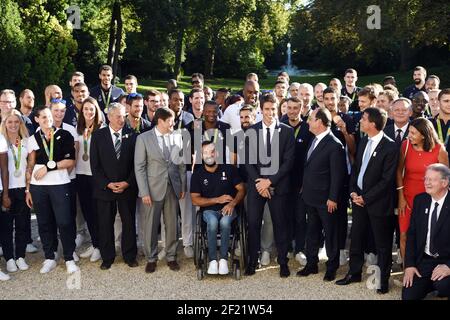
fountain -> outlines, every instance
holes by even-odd
[[[276,76],[279,72],[283,71],[287,72],[290,76],[317,76],[328,75],[330,74],[315,72],[310,70],[304,69],[299,69],[294,65],[292,63],[292,55],[291,44],[287,42],[286,59],[286,64],[281,67],[281,69],[277,70],[271,70],[268,74],[272,76]]]

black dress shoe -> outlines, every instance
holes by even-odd
[[[280,266],[280,277],[285,278],[290,276],[290,271],[287,264],[283,264],[281,265]]]
[[[381,285],[379,290],[378,288],[377,290],[377,294],[385,294],[389,292],[389,286],[387,285]]]
[[[335,280],[336,276],[336,271],[326,271],[326,272],[323,279],[324,281],[328,281],[329,282]]]
[[[248,265],[246,268],[244,275],[249,276],[251,276],[255,274],[256,273],[256,269],[254,265]]]
[[[167,262],[168,267],[169,265],[170,270],[175,271],[179,271],[180,269],[180,267],[178,263],[176,262],[178,261],[171,261]]]
[[[317,265],[315,266],[305,266],[302,270],[298,271],[296,275],[305,277],[310,275],[311,274],[316,274],[318,273],[318,269]]]
[[[135,260],[131,261],[126,262],[126,264],[131,268],[137,267],[139,266],[137,261]]]
[[[101,270],[107,270],[111,268],[112,263],[108,262],[102,262],[101,266],[100,267]]]
[[[344,278],[337,281],[336,282],[337,285],[346,285],[357,282],[361,282],[361,275],[353,275],[347,274]]]
[[[145,268],[145,272],[147,273],[151,273],[155,272],[157,263],[155,262],[148,262]]]

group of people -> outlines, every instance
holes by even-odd
[[[18,107],[14,90],[1,90],[0,162],[2,190],[2,212],[0,216],[0,241],[8,273],[29,269],[24,255],[30,240],[30,208],[34,209],[45,259],[40,272],[47,273],[56,268],[60,244],[68,273],[78,272],[76,247],[83,225],[87,225],[92,244],[80,256],[94,262],[102,259],[101,270],[111,269],[118,246],[128,267],[137,267],[138,247],[142,247],[147,261],[145,272],[156,272],[158,261],[165,258],[171,271],[178,271],[177,250],[180,232],[186,258],[194,257],[193,238],[198,211],[207,225],[208,274],[228,275],[229,241],[232,223],[238,213],[246,214],[247,250],[245,275],[252,276],[259,266],[270,264],[271,252],[276,250],[281,278],[291,276],[287,261],[293,256],[303,267],[296,273],[300,278],[318,273],[319,251],[324,247],[328,258],[324,281],[334,281],[339,267],[347,263],[349,251],[349,270],[344,278],[336,281],[337,286],[361,281],[363,265],[377,264],[380,270],[378,294],[388,293],[392,262],[393,242],[397,248],[397,260],[404,269],[403,299],[419,299],[435,289],[441,296],[450,296],[450,217],[447,196],[450,179],[448,150],[450,130],[450,89],[439,89],[440,79],[419,66],[414,69],[413,84],[400,95],[393,76],[386,76],[383,83],[357,87],[357,71],[351,68],[344,72],[344,85],[335,77],[327,84],[291,83],[287,72],[279,74],[273,90],[261,91],[256,73],[248,74],[242,91],[233,94],[225,87],[214,92],[204,84],[203,74],[195,73],[191,76],[192,90],[186,97],[173,79],[167,82],[167,92],[150,90],[143,95],[137,93],[138,82],[135,76],[125,76],[125,92],[112,84],[112,68],[104,64],[99,71],[100,84],[89,89],[80,71],[71,76],[69,97],[65,101],[60,86],[50,84],[45,91],[45,106],[34,106],[34,93],[27,88],[21,93]],[[350,245],[347,251],[349,207],[351,211]],[[221,232],[220,249],[217,253],[216,236]],[[0,272],[0,280],[9,280],[9,274]],[[160,235],[163,248],[157,248]]]

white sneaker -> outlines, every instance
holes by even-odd
[[[340,257],[339,262],[340,260],[340,266],[342,266],[346,264],[347,264],[348,260],[347,251],[343,249],[344,250],[340,250]]]
[[[80,255],[81,258],[87,258],[91,257],[94,251],[94,247],[93,246],[89,246],[87,250],[86,250],[82,253]]]
[[[36,247],[31,243],[29,243],[28,245],[27,243],[26,249],[26,253],[34,253],[38,252],[38,248]]]
[[[43,266],[40,270],[40,273],[43,274],[49,273],[51,271],[56,268],[57,264],[55,260],[47,259],[46,259],[43,264]]]
[[[324,247],[319,249],[319,255],[318,253],[319,260],[327,260],[328,258],[326,252],[326,248]]]
[[[228,261],[224,259],[220,259],[219,262],[219,274],[222,275],[227,275],[229,272],[228,265]]]
[[[93,252],[90,258],[90,262],[95,262],[101,259],[101,254],[99,249],[97,248],[96,247],[93,251]]]
[[[77,248],[79,248],[82,244],[84,240],[84,236],[80,234],[77,234],[75,241],[76,247]]]
[[[6,267],[7,271],[11,273],[19,271],[18,270],[18,269],[14,260],[15,259],[9,259],[6,264]]]
[[[374,253],[369,253],[367,256],[365,265],[367,266],[365,267],[369,267],[371,265],[376,265],[377,263],[377,255],[373,254]]]
[[[25,258],[20,258],[16,260],[16,264],[18,268],[22,271],[28,270],[29,268],[29,267],[25,260],[23,259]]]
[[[295,259],[296,260],[301,264],[299,265],[305,266],[307,264],[307,260],[305,254],[302,252],[300,252],[296,254]]]
[[[77,254],[75,253],[77,252],[73,252],[73,259],[75,262],[79,262],[80,259],[79,258]]]
[[[10,276],[9,275],[4,273],[1,271],[0,272],[0,281],[6,281],[10,280]]]
[[[261,256],[261,260],[260,261],[261,265],[266,266],[270,264],[270,253],[267,251],[263,251]]]
[[[74,263],[76,262],[72,260],[73,261],[67,261],[66,264],[67,273],[70,274],[74,273],[80,270],[78,266]]]
[[[396,263],[400,265],[404,264],[403,263],[403,261],[400,251],[400,249],[397,249],[397,256]]]
[[[3,256],[3,250],[1,246],[0,249],[0,257]]]
[[[193,258],[194,254],[194,252],[192,246],[188,246],[184,247],[184,253],[187,258]]]
[[[210,260],[209,266],[207,272],[208,274],[212,274],[215,275],[219,273],[217,260],[212,260],[211,262]]]
[[[158,260],[160,260],[160,261],[164,259],[166,255],[165,249],[163,248],[158,254]]]

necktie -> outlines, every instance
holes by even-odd
[[[271,157],[271,141],[270,128],[266,128],[266,146],[267,156],[270,157]]]
[[[430,243],[429,250],[432,255],[436,255],[437,253],[434,242],[434,234],[436,230],[437,218],[437,214],[439,203],[435,201],[435,205],[431,216],[430,233]]]
[[[395,138],[395,142],[399,145],[401,144],[402,140],[402,130],[400,129],[398,129],[396,130],[397,134]]]
[[[168,161],[170,157],[170,152],[166,143],[166,141],[164,137],[165,136],[161,136],[163,147],[163,155],[166,161]]]
[[[368,143],[367,143],[361,166],[360,172],[358,176],[357,183],[358,186],[362,191],[363,187],[363,178],[368,164],[371,156],[372,140],[370,139],[368,139]]]
[[[309,159],[314,149],[317,142],[317,137],[315,137],[312,142],[307,154],[307,160]]]
[[[120,134],[118,132],[114,132],[114,135],[116,138],[114,145],[114,147],[116,154],[117,159],[121,158],[120,157],[121,147],[121,143]]]

